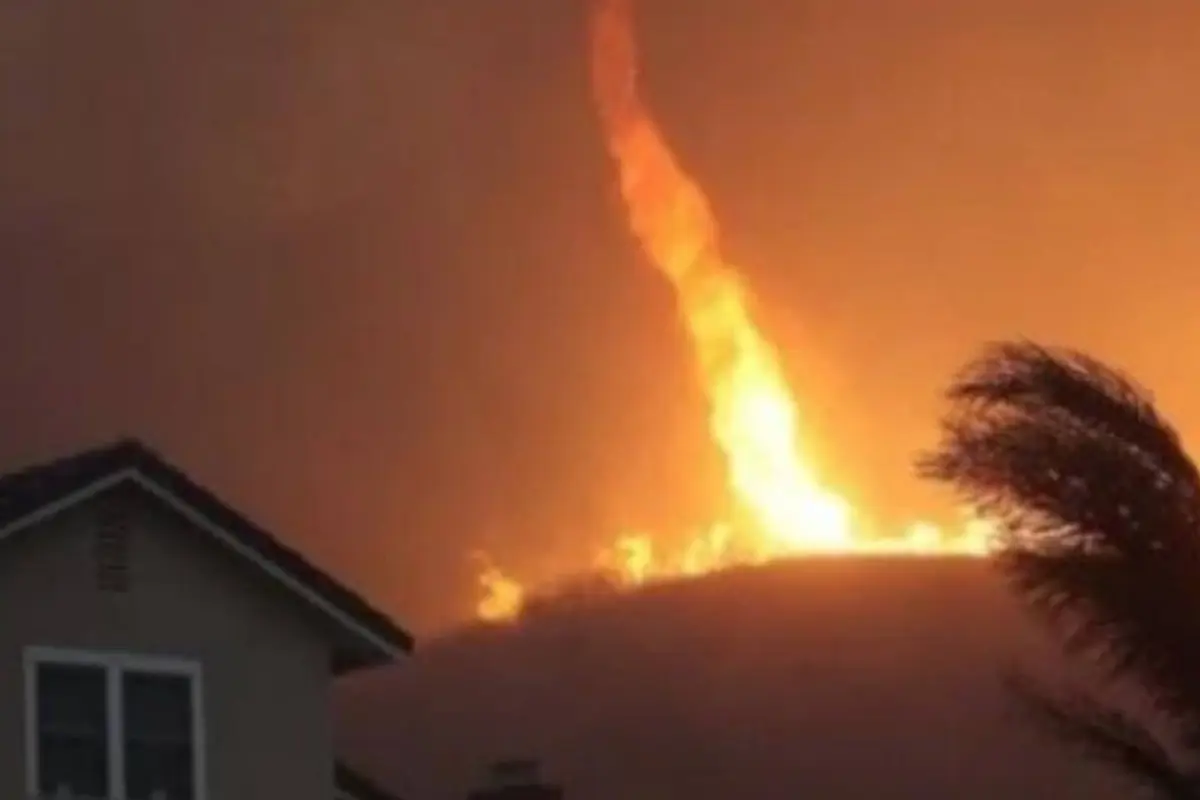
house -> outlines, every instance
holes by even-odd
[[[129,800],[388,800],[388,794],[334,759],[332,727],[332,679],[350,672],[392,662],[412,652],[411,636],[347,588],[231,508],[138,441],[124,440],[0,478],[0,797],[69,795]]]

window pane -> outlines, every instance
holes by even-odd
[[[97,797],[108,796],[107,706],[105,673],[103,667],[57,664],[42,664],[37,667],[36,680],[39,786],[41,793],[52,794],[65,787],[75,794]]]
[[[159,795],[170,800],[192,800],[194,796],[192,750],[190,745],[168,745],[160,743],[149,744],[131,741],[126,744],[126,788],[128,800],[153,800]]]
[[[39,787],[41,795],[49,797],[58,795],[63,788],[68,789],[71,796],[103,798],[108,796],[108,755],[105,748],[97,745],[96,740],[74,739],[67,737],[42,737],[39,741]]]
[[[158,791],[171,800],[193,800],[194,773],[192,735],[192,688],[190,679],[185,676],[127,672],[122,676],[124,723],[126,787],[129,800],[150,800]]]
[[[140,739],[165,740],[177,743],[190,741],[192,732],[191,679],[184,675],[126,672],[122,675],[124,706],[124,723],[127,735]]]

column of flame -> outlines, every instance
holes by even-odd
[[[699,186],[682,170],[637,90],[637,60],[630,0],[603,0],[595,4],[592,31],[591,67],[594,95],[610,151],[619,169],[621,190],[633,230],[648,257],[675,288],[681,316],[694,347],[701,380],[710,405],[710,429],[727,462],[731,490],[757,524],[761,533],[783,544],[806,549],[843,549],[852,544],[851,509],[843,499],[821,485],[810,463],[799,451],[797,408],[786,383],[778,357],[752,320],[747,293],[737,270],[721,255],[717,224],[708,201]]]
[[[710,407],[709,431],[725,457],[730,493],[751,524],[738,534],[755,539],[752,548],[729,549],[731,525],[715,522],[672,558],[660,559],[651,536],[626,533],[599,560],[634,584],[668,575],[693,575],[741,562],[798,553],[866,551],[900,553],[942,552],[979,553],[985,549],[987,534],[978,523],[969,525],[967,535],[949,539],[929,523],[914,523],[904,534],[888,539],[865,539],[855,527],[853,508],[843,497],[825,487],[801,446],[797,406],[776,353],[752,319],[750,297],[738,270],[722,256],[717,222],[703,190],[680,166],[639,92],[632,0],[595,0],[591,14],[590,61],[593,94],[608,148],[618,170],[621,193],[632,230],[649,260],[674,288],[682,321],[695,351],[699,376]],[[522,597],[518,584],[494,570],[485,577],[487,586],[504,590],[491,592],[480,607],[481,614],[494,620],[518,614]]]

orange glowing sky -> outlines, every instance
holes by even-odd
[[[78,4],[4,4],[0,11],[4,103],[21,134],[0,156],[0,344],[6,348],[5,461],[21,462],[119,431],[144,434],[223,493],[421,629],[468,613],[477,565],[465,555],[481,547],[525,575],[548,574],[593,545],[583,533],[631,520],[666,531],[721,513],[721,464],[705,431],[705,410],[668,288],[647,268],[610,200],[612,173],[590,108],[580,8],[560,0],[516,0],[461,9],[440,1],[331,7],[274,0],[209,9],[130,0],[125,15]],[[1200,439],[1200,387],[1182,358],[1200,338],[1195,264],[1200,260],[1200,114],[1191,85],[1200,68],[1200,8],[1190,1],[820,0],[813,2],[654,0],[641,17],[647,93],[684,166],[702,181],[722,222],[727,256],[745,269],[792,386],[804,386],[812,452],[829,482],[892,522],[946,512],[941,499],[910,477],[910,456],[932,439],[940,386],[983,339],[1023,335],[1080,346],[1134,371],[1193,442]]]

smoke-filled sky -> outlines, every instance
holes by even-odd
[[[588,96],[582,4],[553,0],[460,1],[267,0],[196,3],[130,0],[122,3],[0,3],[0,350],[4,359],[0,459],[13,465],[123,433],[141,435],[228,499],[344,576],[421,631],[465,613],[473,594],[471,549],[482,546],[519,573],[535,576],[582,563],[611,528],[628,522],[671,529],[706,516],[721,502],[720,468],[668,289],[642,259],[627,232]],[[1192,441],[1200,439],[1200,390],[1187,356],[1199,337],[1200,253],[1200,117],[1193,86],[1200,69],[1200,8],[1187,0],[976,0],[646,0],[641,18],[649,94],[684,161],[709,188],[732,256],[743,266],[796,385],[813,445],[831,483],[886,521],[945,512],[942,500],[909,476],[912,452],[931,442],[943,384],[982,340],[1019,335],[1079,346],[1130,369],[1152,387]]]

